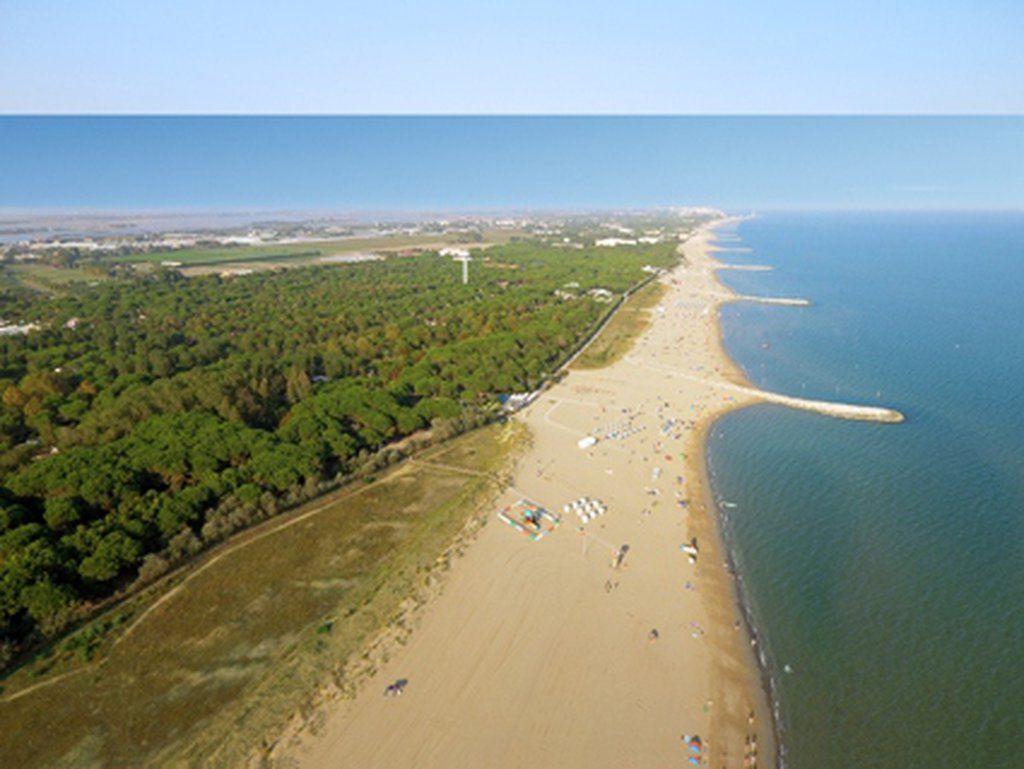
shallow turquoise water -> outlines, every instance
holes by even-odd
[[[909,419],[899,426],[845,422],[768,405],[729,414],[717,424],[707,450],[714,488],[721,501],[725,535],[733,550],[781,703],[786,765],[792,769],[840,767],[1024,767],[1024,214],[854,214],[848,215],[770,215],[742,224],[737,232],[750,253],[722,253],[726,261],[772,264],[772,273],[722,272],[723,280],[746,293],[803,296],[815,302],[806,310],[737,303],[722,310],[727,348],[754,382],[781,392],[898,407]]]

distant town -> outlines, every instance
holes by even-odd
[[[319,264],[343,264],[434,251],[462,261],[467,272],[471,251],[502,243],[525,241],[564,249],[603,248],[655,244],[684,237],[694,220],[720,214],[707,207],[682,207],[650,212],[586,212],[405,217],[391,215],[361,219],[352,216],[244,215],[147,214],[127,215],[0,215],[0,288],[20,288],[59,294],[74,286],[171,270],[186,276],[217,274],[227,279],[261,271]],[[0,327],[0,334],[27,333],[32,325],[7,323]]]

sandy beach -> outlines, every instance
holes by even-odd
[[[529,427],[534,437],[498,507],[526,497],[562,517],[561,525],[535,542],[494,516],[450,574],[439,597],[424,609],[408,644],[395,651],[354,699],[329,702],[315,723],[281,740],[271,753],[276,762],[312,767],[643,767],[684,764],[692,756],[709,766],[748,767],[749,741],[757,740],[757,767],[772,767],[774,750],[770,717],[746,631],[740,619],[709,504],[703,465],[703,436],[718,414],[757,399],[722,347],[716,307],[732,295],[715,277],[710,228],[695,233],[682,247],[683,264],[662,279],[670,288],[627,358],[601,370],[573,372],[518,415]],[[602,501],[608,511],[585,523],[563,506],[583,496]],[[401,678],[409,681],[399,697],[382,697],[384,686]],[[695,538],[699,552],[695,564],[681,547]],[[589,434],[599,438],[595,446],[580,450],[577,442]],[[684,735],[700,737],[700,753],[683,741]],[[617,569],[614,556],[623,545],[629,546]]]
[[[717,280],[717,270],[733,267],[715,259],[714,229],[733,222],[727,219],[701,229],[680,246],[681,264],[659,279],[669,288],[646,329],[623,359],[601,370],[575,370],[515,416],[529,428],[533,441],[478,539],[455,564],[438,597],[412,620],[415,630],[406,646],[396,647],[353,700],[333,696],[274,744],[269,755],[281,764],[309,767],[645,767],[681,764],[722,767],[774,767],[774,728],[753,642],[743,618],[718,530],[704,462],[705,435],[719,415],[754,402],[772,402],[841,419],[900,422],[904,415],[888,408],[801,399],[754,388],[725,352],[717,311],[724,302],[742,300],[804,308],[804,298],[741,297]],[[496,511],[525,498],[562,518],[535,541],[498,518]],[[584,497],[594,501],[604,513],[583,521],[567,505]],[[400,697],[382,697],[385,685],[403,681]],[[579,442],[590,436],[597,441],[583,449]],[[684,547],[696,543],[695,559]]]

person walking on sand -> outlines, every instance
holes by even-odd
[[[629,549],[629,545],[623,545],[617,549],[613,555],[612,564],[612,569],[618,570],[622,564],[626,554]]]

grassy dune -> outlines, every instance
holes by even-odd
[[[602,331],[574,362],[571,368],[582,369],[592,369],[605,367],[619,360],[631,347],[634,340],[649,326],[651,309],[657,305],[668,290],[664,284],[653,281],[633,294],[616,313],[608,324]]]
[[[350,487],[247,532],[212,553],[158,595],[142,596],[66,639],[50,657],[9,677],[0,704],[0,733],[18,738],[0,740],[0,767],[172,764],[233,766],[302,706],[318,683],[333,679],[342,692],[352,683],[342,664],[383,627],[396,621],[412,593],[432,579],[427,575],[447,562],[446,549],[470,518],[498,489],[493,474],[501,471],[523,437],[513,426],[491,426],[435,448],[368,483]]]

